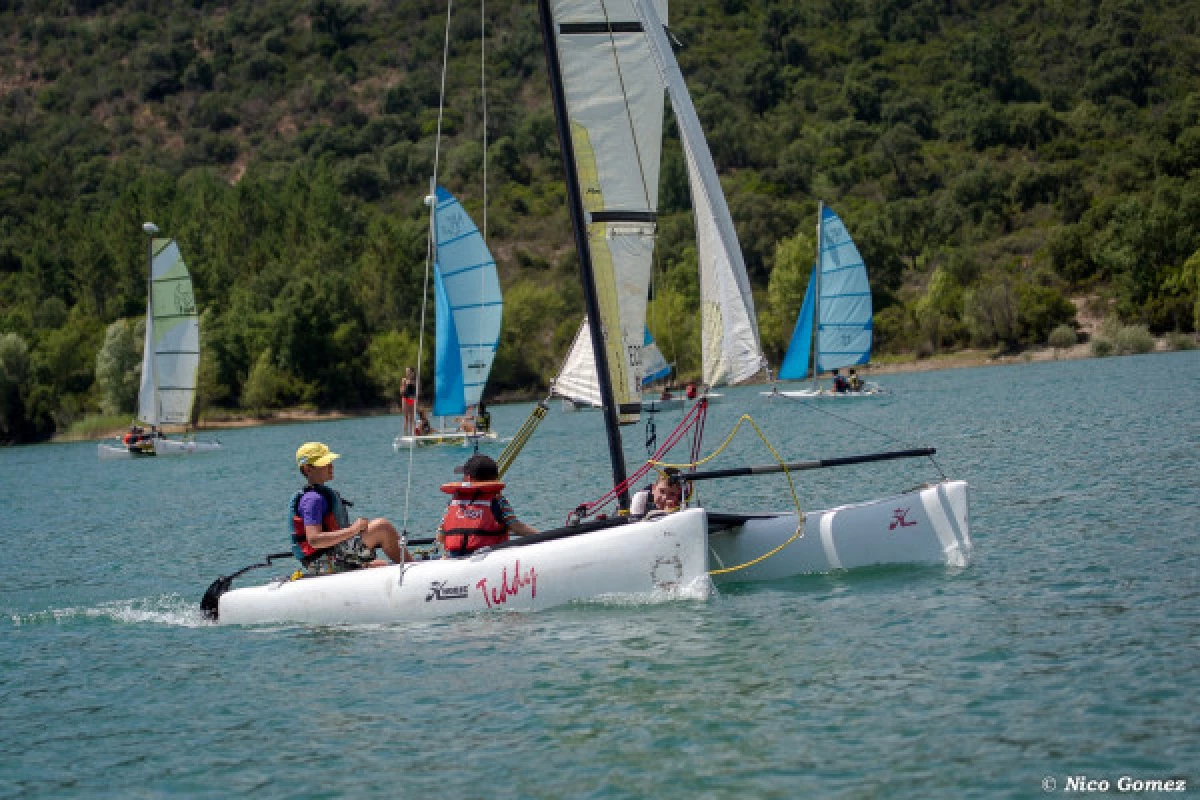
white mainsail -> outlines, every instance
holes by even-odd
[[[174,239],[154,239],[152,243],[151,271],[139,402],[138,419],[149,425],[185,425],[191,422],[199,360],[199,323],[194,300],[192,281]]]
[[[629,0],[556,0],[551,6],[581,197],[587,220],[587,230],[611,382],[622,422],[636,422],[640,403],[641,359],[648,292],[655,238],[664,105],[663,90],[649,45]],[[663,16],[666,12],[666,0],[657,0]]]
[[[694,211],[700,276],[703,365],[703,381],[710,386],[747,381],[767,365],[761,350],[751,289],[736,234],[710,152],[681,73],[664,32],[665,21],[657,12],[655,3],[632,0],[672,105],[685,152]]]

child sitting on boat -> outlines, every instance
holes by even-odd
[[[307,442],[296,450],[296,463],[307,484],[295,494],[290,504],[293,554],[302,562],[304,576],[331,574],[367,567],[386,566],[388,562],[375,559],[375,548],[382,548],[393,564],[413,560],[400,544],[398,533],[392,523],[385,518],[349,520],[346,501],[335,491],[324,485],[334,477],[333,461],[340,457],[321,442]]]
[[[683,497],[683,487],[681,478],[676,470],[670,469],[660,474],[653,485],[638,492],[631,501],[630,516],[635,519],[641,518],[654,513],[671,513],[680,509]]]
[[[497,464],[491,457],[477,453],[454,471],[463,474],[462,480],[448,483],[440,488],[452,498],[437,529],[436,538],[445,550],[445,557],[469,555],[477,550],[507,541],[511,535],[530,535],[538,531],[519,520],[502,492],[505,484],[499,481]]]

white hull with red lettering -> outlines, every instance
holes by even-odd
[[[969,564],[973,549],[969,533],[968,485],[963,481],[946,481],[892,497],[805,514],[804,534],[758,564],[724,574],[719,570],[749,563],[787,542],[796,531],[797,517],[795,513],[747,520],[744,524],[713,533],[710,539],[710,555],[715,582],[774,580],[800,575],[880,565],[934,565],[964,567]]]
[[[695,509],[652,520],[523,546],[478,553],[468,558],[432,560],[232,590],[220,596],[218,621],[223,624],[303,623],[308,624],[375,623],[431,618],[466,612],[542,610],[575,602],[614,599],[654,602],[707,597],[711,588],[707,555],[708,523],[704,510]]]

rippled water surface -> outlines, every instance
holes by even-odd
[[[1200,353],[1187,353],[885,376],[890,398],[810,406],[732,389],[709,415],[706,445],[714,447],[742,413],[750,413],[784,455],[797,460],[917,445],[936,445],[941,470],[970,482],[976,560],[967,570],[887,568],[726,587],[710,602],[578,606],[541,613],[456,617],[432,623],[336,628],[216,628],[201,621],[196,603],[210,580],[285,547],[285,503],[299,483],[292,456],[298,443],[319,438],[341,453],[335,484],[363,511],[428,533],[445,505],[437,486],[465,456],[460,449],[418,451],[409,484],[407,456],[392,453],[397,416],[222,433],[225,453],[185,458],[102,463],[93,444],[48,445],[0,450],[0,509],[8,545],[0,572],[0,796],[507,797],[1039,797],[1048,777],[1061,793],[1071,775],[1102,779],[1184,779],[1195,794],[1200,760]],[[508,476],[508,494],[524,520],[547,528],[603,489],[608,469],[599,414],[561,414],[556,407]],[[802,473],[799,498],[806,508],[863,500],[938,477],[928,460]],[[720,510],[782,510],[791,501],[781,477],[770,476],[702,486],[704,504]],[[753,432],[743,431],[716,465],[767,463],[771,458]],[[494,407],[495,426],[512,432],[531,408]],[[644,427],[626,430],[630,459],[643,453]],[[658,419],[660,441],[672,422]]]

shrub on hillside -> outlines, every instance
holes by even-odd
[[[1114,348],[1113,342],[1107,338],[1097,337],[1091,341],[1091,352],[1094,357],[1106,357],[1113,354]]]
[[[1194,337],[1190,335],[1176,332],[1172,333],[1167,336],[1167,344],[1169,349],[1178,351],[1183,350],[1192,350],[1197,348],[1197,343]]]
[[[1155,351],[1155,340],[1144,325],[1128,325],[1119,329],[1116,336],[1115,344],[1117,352],[1121,354],[1141,354]]]
[[[1077,343],[1078,339],[1076,332],[1072,326],[1063,324],[1056,327],[1049,333],[1048,342],[1049,346],[1058,349],[1068,348],[1073,346]]]

